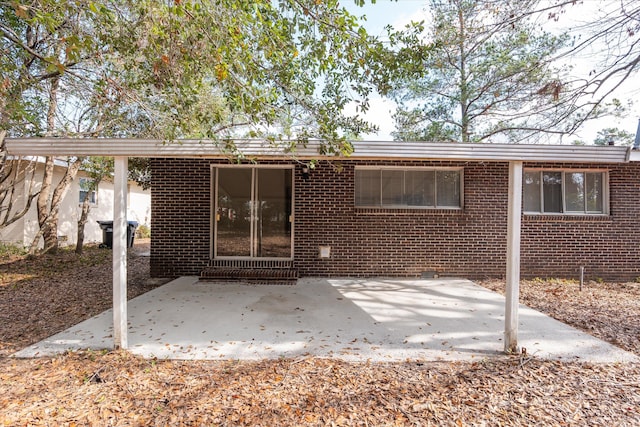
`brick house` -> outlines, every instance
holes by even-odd
[[[522,161],[522,196],[520,270],[523,277],[578,277],[580,265],[590,279],[627,280],[640,276],[638,213],[640,209],[640,164],[630,158],[637,153],[626,147],[597,147],[379,143],[355,143],[355,153],[348,159],[324,159],[307,172],[307,162],[314,154],[298,153],[297,160],[263,152],[253,144],[247,145],[256,155],[254,163],[232,164],[221,155],[206,158],[164,157],[152,159],[152,225],[151,274],[160,277],[198,275],[212,268],[291,267],[302,276],[394,276],[417,277],[435,274],[471,278],[504,277],[507,252],[509,162]]]
[[[576,276],[579,266],[585,266],[589,276],[625,280],[640,276],[637,257],[640,234],[636,225],[640,202],[640,152],[629,147],[371,142],[355,142],[353,155],[347,158],[319,156],[318,144],[313,142],[289,154],[264,141],[236,141],[236,148],[252,161],[234,165],[216,145],[191,139],[170,145],[158,140],[116,139],[23,138],[4,140],[10,156],[110,155],[115,157],[113,252],[114,347],[128,347],[126,234],[128,157],[152,157],[152,219],[151,272],[153,276],[176,277],[181,275],[214,274],[219,269],[242,271],[283,269],[305,275],[330,276],[419,276],[434,273],[469,277],[506,276],[504,351],[517,351],[519,284],[521,276]],[[310,161],[320,161],[311,171]]]

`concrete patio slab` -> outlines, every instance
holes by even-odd
[[[466,280],[449,278],[410,280],[404,279],[345,279],[303,278],[294,286],[271,285],[223,284],[199,282],[197,277],[183,277],[129,301],[129,344],[131,352],[147,357],[175,359],[253,359],[312,356],[340,358],[346,360],[399,361],[408,360],[463,360],[501,356],[503,348],[504,314],[504,297]],[[520,314],[519,343],[531,355],[543,358],[577,361],[609,362],[640,361],[638,357],[521,305]],[[72,349],[100,349],[112,347],[112,314],[110,310],[17,353],[15,357],[35,357],[49,355]]]

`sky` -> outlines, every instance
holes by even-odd
[[[397,29],[412,21],[422,20],[426,16],[424,12],[425,0],[409,0],[389,1],[377,0],[375,4],[368,3],[362,7],[356,6],[353,0],[344,0],[343,5],[354,15],[359,17],[365,14],[366,20],[363,24],[371,35],[383,37],[386,33],[385,26],[391,25]],[[365,116],[369,121],[378,125],[380,131],[376,134],[363,135],[363,139],[389,141],[393,140],[391,134],[395,127],[392,115],[395,110],[395,102],[375,95],[371,99],[370,108]]]
[[[425,11],[426,0],[377,0],[375,4],[371,4],[369,0],[365,6],[361,7],[356,6],[353,0],[344,0],[343,5],[353,14],[357,16],[366,15],[364,26],[371,35],[385,36],[384,26],[389,25],[400,28],[411,21],[428,20],[428,15]],[[564,143],[579,139],[587,143],[592,143],[598,131],[606,127],[617,127],[634,134],[638,128],[638,121],[640,117],[640,105],[634,105],[626,116],[622,118],[607,118],[588,122],[574,135],[565,138]],[[394,122],[392,117],[395,107],[393,101],[376,96],[371,98],[370,109],[366,115],[367,119],[379,126],[379,133],[362,136],[367,140],[392,140],[391,133],[394,129]],[[562,16],[560,22],[554,28],[550,27],[548,31],[553,31],[560,24],[571,25],[579,22],[580,16],[591,16],[589,9],[595,10],[607,2],[598,0],[584,0],[580,14],[572,14],[570,10]],[[640,83],[640,75],[630,79],[615,95],[624,102],[629,99],[639,99],[636,104],[640,104]]]

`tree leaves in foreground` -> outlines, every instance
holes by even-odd
[[[364,57],[378,45],[337,0],[309,3],[292,0],[235,0],[211,1],[95,0],[40,0],[35,2],[0,2],[0,136],[70,136],[159,138],[170,142],[178,138],[210,139],[236,159],[244,156],[229,140],[242,137],[267,137],[275,146],[285,139],[284,148],[294,153],[297,144],[304,144],[309,137],[324,140],[322,154],[347,154],[352,151],[347,139],[374,128],[357,115],[367,110],[371,71]],[[56,207],[50,195],[64,195],[70,179],[51,192],[46,178],[38,203],[44,210],[39,216],[39,221],[51,245],[56,246]],[[356,102],[358,114],[345,114],[345,105]],[[11,174],[4,161],[0,178]],[[78,165],[81,159],[70,158],[69,165]]]
[[[363,57],[377,44],[359,25],[356,18],[340,7],[337,0],[311,3],[294,1],[225,1],[214,2],[181,1],[168,4],[154,1],[130,2],[126,8],[115,9],[113,13],[115,33],[122,35],[113,41],[111,34],[103,34],[104,44],[110,46],[106,67],[115,87],[124,88],[130,115],[148,126],[145,134],[166,139],[183,138],[223,139],[237,137],[271,136],[275,140],[282,138],[303,141],[311,137],[327,140],[327,152],[343,153],[350,150],[345,138],[373,129],[361,117],[345,115],[344,108],[350,102],[358,102],[360,112],[367,109],[367,97],[371,89],[367,76],[372,73]]]
[[[429,4],[433,19],[426,28],[423,23],[414,23],[403,30],[391,33],[391,40],[399,46],[396,56],[404,59],[396,62],[400,68],[395,77],[395,87],[392,94],[399,106],[396,116],[396,138],[402,140],[448,141],[459,142],[503,141],[516,142],[538,138],[542,133],[563,131],[558,129],[565,117],[565,111],[560,95],[555,93],[560,70],[553,65],[554,56],[568,41],[565,36],[554,36],[543,31],[525,16],[521,20],[515,17],[534,9],[538,2],[526,0],[511,2],[456,0],[451,1],[433,0]]]
[[[6,77],[3,82],[2,126],[12,135],[42,135],[46,121],[42,114],[47,110],[46,84],[56,75],[65,80],[60,85],[56,135],[126,136],[135,137],[151,136],[169,140],[176,138],[213,138],[271,135],[298,138],[317,137],[326,139],[330,144],[372,129],[361,117],[345,115],[344,108],[349,102],[357,102],[359,111],[366,111],[371,71],[364,58],[377,44],[337,0],[309,3],[292,0],[225,1],[96,1],[92,2],[44,0],[34,3],[2,3],[1,33],[3,57],[0,67]],[[338,143],[337,150],[345,149]]]

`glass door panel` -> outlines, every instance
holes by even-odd
[[[259,257],[276,258],[291,257],[291,231],[292,169],[256,169],[256,228],[254,256]]]
[[[218,168],[216,183],[216,215],[214,228],[215,238],[214,257],[269,258],[292,258],[292,169],[258,168]]]
[[[248,168],[218,168],[217,173],[217,182],[216,239],[216,256],[229,257],[251,257],[252,245],[251,237],[252,233],[252,196],[253,170]]]

